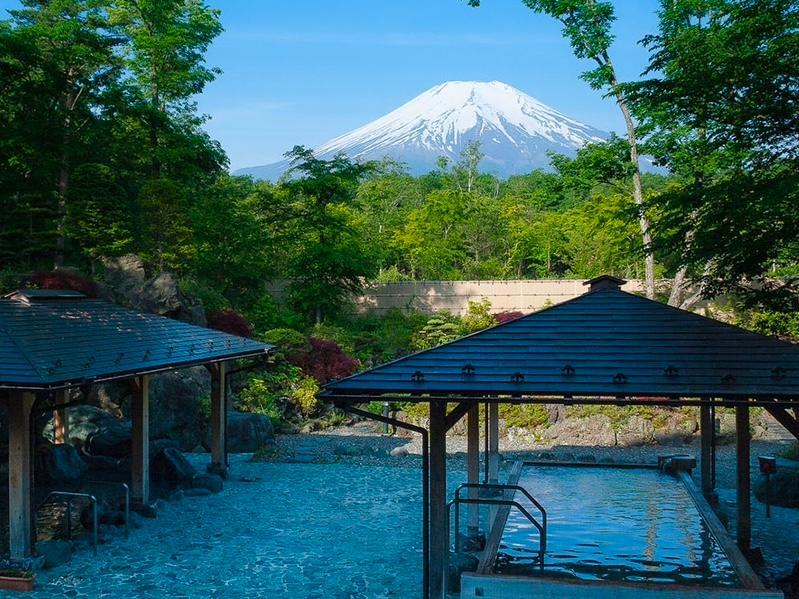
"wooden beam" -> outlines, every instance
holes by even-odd
[[[12,559],[20,559],[28,557],[32,554],[33,536],[31,493],[33,483],[31,445],[31,410],[35,399],[33,393],[23,392],[10,392],[7,400],[9,454],[8,463],[9,497],[9,550]]]
[[[448,529],[446,459],[446,407],[443,402],[434,401],[430,402],[430,466],[430,599],[444,599],[446,569],[449,548]]]
[[[749,405],[740,405],[735,408],[736,412],[736,434],[737,438],[736,451],[737,473],[737,543],[743,553],[747,554],[751,546],[751,508],[750,449]]]
[[[149,488],[150,484],[149,469],[150,462],[149,455],[149,376],[145,375],[132,380],[131,386],[132,393],[131,404],[132,436],[131,469],[131,497],[135,504],[145,505],[149,503]]]
[[[62,407],[60,408],[57,406],[67,403],[67,392],[64,390],[55,391],[55,398],[54,402],[56,407],[53,412],[53,440],[54,444],[63,444],[69,442],[69,426],[67,408]]]
[[[446,430],[449,431],[466,415],[474,404],[473,402],[462,401],[454,409],[447,414],[446,419]]]
[[[488,404],[489,428],[489,453],[487,457],[489,465],[489,483],[494,484],[499,483],[499,405],[496,401]]]
[[[775,419],[780,424],[799,440],[799,422],[786,408],[778,406],[766,407],[766,409]],[[794,408],[794,413],[797,411]]]
[[[701,471],[701,489],[707,500],[713,503],[714,493],[713,468],[713,462],[715,458],[713,448],[713,440],[715,433],[715,425],[712,406],[709,404],[703,404],[700,408],[701,455],[700,465]]]
[[[479,404],[472,404],[467,415],[467,479],[469,483],[475,484],[479,483]],[[475,504],[468,504],[468,534],[474,536],[479,533],[479,505]],[[469,489],[469,498],[473,500],[478,498],[478,493],[477,489]],[[460,547],[455,549],[460,552]]]
[[[226,477],[228,473],[228,462],[226,442],[227,409],[226,400],[226,365],[223,361],[210,366],[211,378],[211,461],[207,471]]]

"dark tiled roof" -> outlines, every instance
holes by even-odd
[[[263,355],[273,346],[163,317],[129,310],[107,302],[85,298],[79,295],[60,296],[48,292],[42,296],[35,294],[11,294],[7,299],[0,299],[0,388],[43,388],[78,384],[97,379],[123,378],[134,374],[212,362],[229,358]]]
[[[799,347],[615,289],[601,289],[556,306],[327,385],[324,395],[332,397],[360,394],[391,394],[418,393],[458,395],[507,395],[633,397],[720,397],[799,398]]]

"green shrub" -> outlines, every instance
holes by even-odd
[[[290,359],[308,350],[309,346],[307,337],[298,331],[292,329],[282,328],[267,330],[261,337],[262,341],[275,345],[277,348],[276,354],[285,359]]]
[[[318,412],[320,407],[319,402],[316,396],[320,389],[318,382],[313,377],[305,377],[296,384],[291,396],[293,401],[303,416],[308,417]]]
[[[183,279],[179,281],[179,289],[188,296],[198,298],[201,302],[206,313],[220,311],[230,309],[231,305],[229,301],[222,293],[215,289],[203,285],[193,279]]]
[[[526,428],[528,429],[549,424],[549,417],[546,408],[543,404],[500,404],[499,411],[500,419],[504,419],[508,428]]]
[[[751,310],[738,313],[733,320],[735,324],[752,331],[766,335],[784,338],[795,339],[799,339],[799,313],[793,312],[759,311]]]
[[[799,441],[793,441],[788,447],[781,451],[779,455],[784,458],[794,460],[799,460]]]
[[[412,336],[412,345],[413,349],[418,351],[432,348],[455,340],[461,337],[463,333],[461,320],[447,311],[440,311],[430,318],[424,326]]]
[[[256,335],[262,335],[272,329],[303,329],[305,325],[305,319],[284,305],[279,303],[269,294],[264,294],[243,312],[252,326]]]
[[[462,321],[462,329],[464,334],[467,334],[479,331],[497,324],[497,320],[491,312],[491,303],[486,297],[479,301],[469,301],[467,312]]]

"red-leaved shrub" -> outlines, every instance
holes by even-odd
[[[252,328],[248,321],[239,313],[228,309],[223,310],[212,311],[207,314],[207,327],[218,330],[226,333],[243,337],[252,337]]]
[[[86,277],[69,270],[56,270],[52,271],[38,271],[28,278],[28,283],[35,287],[40,289],[57,290],[68,290],[80,292],[90,298],[95,298],[97,295],[97,285],[90,277]]]
[[[300,367],[306,375],[315,378],[321,385],[333,380],[343,378],[353,374],[359,366],[359,362],[345,353],[337,343],[333,341],[310,337],[308,341],[310,346],[308,350],[296,356],[291,360],[295,365]]]
[[[494,318],[495,318],[498,324],[503,324],[515,320],[524,316],[524,313],[517,311],[505,311],[494,314]]]

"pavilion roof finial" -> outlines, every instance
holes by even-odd
[[[601,275],[586,281],[582,284],[589,286],[588,294],[589,293],[602,290],[620,290],[623,285],[627,283],[627,281],[623,279],[609,275]]]

